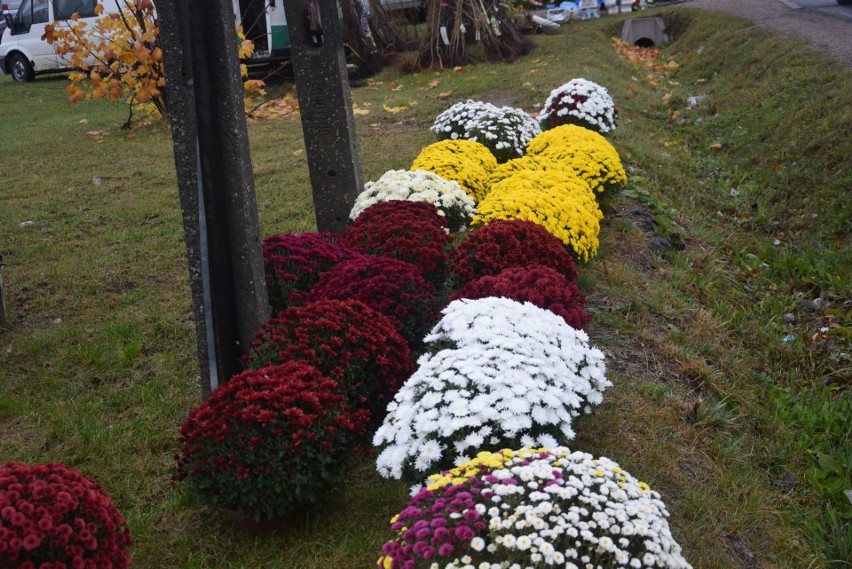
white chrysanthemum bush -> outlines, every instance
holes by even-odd
[[[427,473],[463,463],[482,450],[533,445],[557,446],[575,437],[571,420],[602,402],[602,392],[611,384],[606,378],[603,352],[589,346],[587,333],[570,327],[561,317],[536,306],[503,298],[453,301],[443,312],[443,318],[425,339],[427,352],[419,359],[417,369],[389,404],[386,418],[374,437],[374,446],[378,447],[377,468],[382,476],[421,482]]]
[[[565,124],[573,124],[593,130],[605,135],[615,129],[618,112],[613,100],[605,88],[589,80],[578,78],[572,80],[553,90],[550,94],[538,116],[542,129],[546,130]]]
[[[521,109],[506,106],[500,107],[485,102],[470,100],[455,104],[438,115],[431,129],[438,136],[439,140],[450,139],[464,139],[478,142],[486,146],[500,163],[524,155],[527,144],[541,132],[540,124],[536,119]]]
[[[391,520],[394,539],[385,543],[378,564],[385,569],[465,569],[471,567],[488,569],[581,568],[649,568],[687,569],[691,567],[671,533],[667,520],[668,512],[658,493],[623,470],[614,461],[561,447],[481,452],[476,458],[449,471],[429,477],[427,486],[414,495],[407,507]]]
[[[462,188],[457,182],[445,179],[432,172],[424,170],[389,170],[376,181],[366,182],[364,190],[357,197],[349,217],[354,220],[367,208],[377,203],[396,200],[429,202],[436,207],[440,215],[446,218],[451,231],[460,231],[466,229],[475,212],[475,202]]]

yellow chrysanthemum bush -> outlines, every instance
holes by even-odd
[[[488,191],[488,180],[491,173],[497,165],[497,161],[488,148],[477,142],[466,140],[444,140],[425,147],[414,161],[410,170],[425,170],[433,172],[445,179],[456,181],[478,203]]]
[[[627,181],[627,176],[617,151],[602,135],[588,129],[573,125],[562,125],[544,132],[531,141],[527,148],[528,156],[558,162],[586,181],[599,198],[607,199],[622,189]]]
[[[524,219],[541,225],[568,247],[578,259],[586,261],[597,253],[599,245],[598,236],[603,215],[592,191],[585,182],[573,174],[556,170],[544,171],[522,170],[492,186],[490,191],[478,206],[472,225],[477,226],[496,219]]]
[[[554,160],[546,156],[531,156],[527,155],[498,165],[492,172],[489,181],[489,187],[494,185],[511,176],[523,171],[554,171],[574,175],[574,172],[570,166],[561,161]]]

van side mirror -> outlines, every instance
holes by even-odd
[[[3,14],[4,19],[6,23],[11,36],[16,31],[15,25],[13,17],[11,13],[6,10]]]

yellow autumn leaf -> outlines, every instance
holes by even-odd
[[[367,115],[371,112],[369,110],[365,109],[354,108],[352,113],[356,116],[362,116]]]
[[[437,95],[437,98],[442,99],[450,97],[453,91],[444,91],[446,92],[442,92]]]
[[[383,105],[383,109],[387,112],[392,114],[396,114],[409,108],[408,106],[393,106]]]

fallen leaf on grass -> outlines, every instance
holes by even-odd
[[[392,114],[396,114],[409,108],[408,106],[393,106],[383,105],[383,109],[387,112]]]
[[[456,66],[458,67],[454,67],[453,70],[456,73],[463,73],[465,72],[465,68],[460,66]]]
[[[437,95],[437,98],[442,99],[450,97],[453,92],[454,91],[444,91],[446,92],[442,92]]]
[[[437,80],[430,81],[428,84],[427,90],[430,90],[435,88],[440,85],[441,81],[440,79],[435,79]]]
[[[665,94],[664,94],[661,99],[663,103],[668,103],[671,98],[672,98],[672,94],[673,93],[669,92]]]
[[[356,116],[362,116],[367,115],[371,112],[369,110],[365,109],[353,108],[353,114]]]
[[[390,83],[387,83],[387,88],[390,90],[395,91],[399,91],[403,89],[403,85],[398,85],[392,82],[388,82]]]
[[[722,148],[722,143],[718,142],[711,144],[710,147],[711,149],[718,150]]]
[[[532,69],[528,72],[531,74],[539,73],[543,71],[543,69],[537,68],[536,69]]]
[[[80,124],[88,124],[88,120],[86,119],[82,119],[77,123]]]

